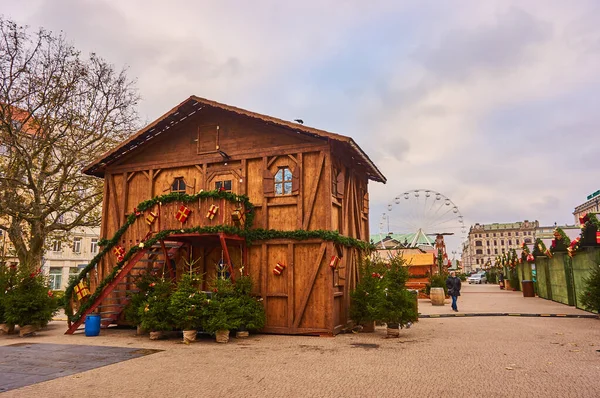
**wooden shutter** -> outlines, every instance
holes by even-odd
[[[292,173],[292,194],[295,195],[299,194],[300,188],[300,183],[301,173],[300,166],[296,166]]]
[[[212,153],[216,152],[219,145],[219,125],[207,125],[198,127],[198,131],[197,154]]]
[[[339,198],[343,198],[344,194],[345,187],[344,185],[345,181],[344,178],[344,174],[341,172],[339,172],[335,178],[337,179],[337,195],[335,195]]]
[[[272,195],[274,195],[274,177],[268,169],[267,169],[263,171],[263,192],[265,196]]]

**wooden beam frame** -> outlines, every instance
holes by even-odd
[[[298,315],[295,319],[293,325],[294,329],[298,328],[303,317],[311,294],[314,286],[315,281],[318,275],[327,247],[327,243],[323,242],[321,245],[320,251],[317,257],[317,261],[313,269],[313,272],[306,287]]]

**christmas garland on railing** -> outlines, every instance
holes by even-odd
[[[248,214],[244,229],[223,225],[166,230],[160,231],[147,240],[131,248],[96,288],[94,293],[80,307],[77,313],[73,314],[71,299],[76,285],[99,263],[100,259],[116,245],[121,237],[137,218],[136,214],[129,215],[126,222],[115,234],[111,240],[103,240],[102,249],[70,284],[65,291],[65,313],[71,321],[77,321],[99,296],[106,285],[110,283],[134,254],[145,247],[149,247],[173,234],[192,233],[217,233],[222,232],[239,236],[245,238],[248,244],[257,241],[272,239],[292,239],[296,240],[319,239],[333,242],[348,247],[352,247],[362,250],[373,250],[372,244],[342,235],[335,231],[316,230],[310,231],[301,230],[287,231],[258,229],[252,230],[247,229],[251,224],[253,216],[253,206],[246,197],[224,192],[210,191],[192,195],[174,193],[154,198],[141,203],[136,209],[141,212],[157,204],[163,204],[175,201],[191,202],[200,198],[221,198],[234,202],[244,202],[247,209],[252,209]]]
[[[550,249],[551,253],[560,252],[565,252],[570,247],[571,241],[562,228],[558,227],[553,230],[554,240],[553,238]]]
[[[548,249],[546,247],[543,241],[539,238],[537,238],[534,246],[533,253],[534,257],[543,256],[550,258],[552,257],[552,252]]]

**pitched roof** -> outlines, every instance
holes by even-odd
[[[84,173],[97,176],[103,176],[105,167],[113,163],[145,143],[165,132],[207,106],[220,109],[258,120],[294,131],[294,132],[318,138],[337,141],[347,148],[353,155],[353,162],[364,167],[370,180],[386,183],[386,178],[360,147],[349,137],[306,126],[265,115],[260,114],[195,96],[190,97],[113,149],[102,155],[84,169]]]

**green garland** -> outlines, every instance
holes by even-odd
[[[138,245],[131,247],[125,255],[123,260],[118,263],[96,288],[94,293],[80,307],[77,313],[73,314],[71,302],[75,286],[98,264],[102,257],[118,244],[121,237],[138,217],[134,214],[129,215],[126,222],[115,234],[111,240],[105,240],[101,242],[103,248],[70,284],[65,291],[65,313],[69,319],[74,322],[80,319],[82,314],[90,307],[109,283],[113,281],[124,265],[133,257],[135,253],[144,248],[150,247],[173,234],[206,233],[217,233],[222,232],[233,235],[244,237],[249,246],[252,242],[273,239],[291,239],[296,240],[319,239],[333,242],[348,247],[353,247],[364,251],[373,250],[372,244],[342,235],[335,231],[316,230],[310,231],[301,230],[287,231],[258,229],[252,230],[248,229],[252,225],[254,216],[254,207],[245,195],[241,196],[221,191],[209,191],[192,195],[173,193],[157,197],[140,203],[136,209],[141,213],[159,203],[163,204],[178,201],[186,203],[205,198],[225,199],[231,202],[242,202],[248,211],[245,224],[243,229],[231,226],[222,225],[179,229],[162,230],[144,242],[142,248]]]
[[[535,242],[533,250],[533,254],[535,257],[544,256],[548,256],[548,251],[543,241],[539,238],[537,238]]]
[[[554,239],[550,249],[552,253],[559,252],[565,252],[570,245],[571,241],[562,228],[558,227],[553,232],[559,236],[557,239],[556,235]]]

